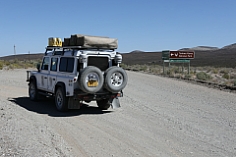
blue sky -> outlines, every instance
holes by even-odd
[[[231,44],[236,43],[236,0],[102,0],[98,1],[92,0],[5,0],[0,0],[0,56],[10,55],[14,54],[14,43],[16,46],[16,54],[44,52],[49,37],[70,37],[71,34],[82,34],[113,37],[118,39],[119,45],[118,52],[130,52],[134,50],[149,51],[175,50],[186,47],[207,46],[222,47]]]

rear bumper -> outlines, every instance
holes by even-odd
[[[123,97],[123,92],[121,91],[117,93],[103,92],[99,92],[92,94],[85,93],[82,91],[78,90],[74,92],[74,98],[79,100],[82,101],[92,101],[97,100],[108,99],[112,99],[120,97]]]

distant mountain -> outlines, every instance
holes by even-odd
[[[212,51],[220,49],[217,47],[203,46],[196,46],[198,47],[188,48],[183,48],[179,50],[185,50],[188,51],[186,50],[200,51]]]
[[[191,48],[184,48],[178,50],[184,50],[188,51],[186,50],[201,51],[214,51],[224,49],[236,49],[236,43],[235,43],[233,44],[232,44],[225,46],[221,48],[216,47],[204,46],[199,46]]]
[[[144,52],[139,50],[135,50],[131,52],[129,53],[142,53]]]
[[[227,67],[236,68],[236,43],[221,48],[206,46],[201,46],[190,48],[183,48],[179,50],[193,50],[197,53],[195,53],[195,58],[191,60],[191,67],[194,66],[204,66],[223,67]],[[135,50],[137,51],[133,51],[130,53],[122,54],[123,58],[123,63],[130,65],[141,64],[156,64],[161,66],[163,65],[162,54],[163,53],[157,52],[145,52],[139,51]]]
[[[223,47],[222,49],[235,49],[236,47],[236,43],[229,45]]]

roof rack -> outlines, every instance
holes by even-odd
[[[114,49],[109,49],[96,47],[90,48],[78,46],[47,46],[46,48],[45,55],[49,54],[48,53],[48,51],[54,51],[58,49],[61,49],[62,50],[62,54],[60,55],[64,55],[64,51],[66,50],[70,50],[69,49],[74,51],[75,50],[98,50],[103,51],[105,50],[110,51],[114,51]]]

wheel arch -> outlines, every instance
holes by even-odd
[[[34,76],[30,76],[30,81],[37,81],[36,77]]]
[[[54,89],[54,94],[56,94],[57,89],[60,87],[64,88],[66,92],[66,87],[64,83],[62,82],[57,82]]]
[[[35,83],[36,89],[37,87],[37,81],[36,76],[32,75],[34,76],[30,76],[29,83],[29,84],[34,81]]]

